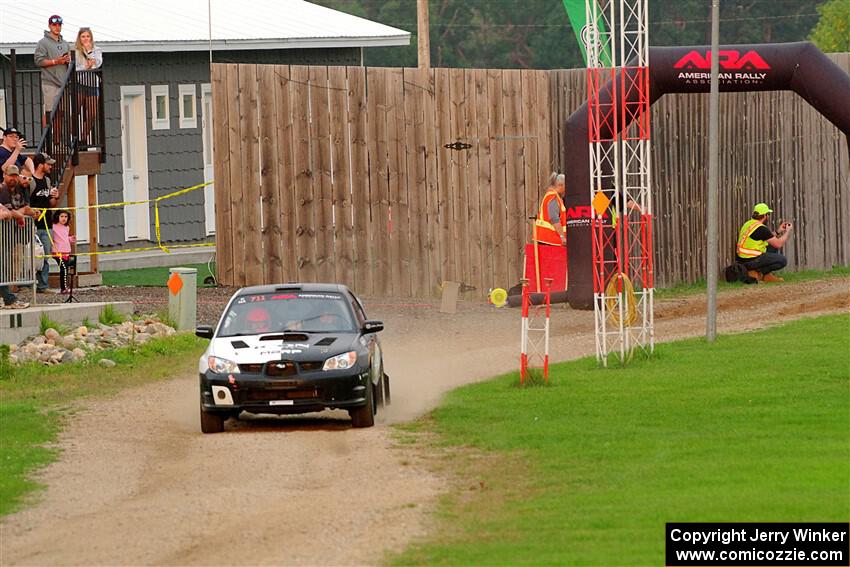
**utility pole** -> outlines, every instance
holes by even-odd
[[[417,11],[418,27],[417,31],[418,41],[418,66],[421,70],[430,68],[430,50],[429,21],[428,0],[417,0]]]
[[[719,39],[719,0],[712,0],[711,51],[711,67],[709,109],[709,160],[707,214],[707,247],[706,266],[708,301],[707,308],[706,340],[712,343],[716,337],[717,307],[717,291],[718,269],[717,262],[718,228],[718,139],[719,119],[718,115],[719,77],[718,45]]]

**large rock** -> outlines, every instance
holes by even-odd
[[[111,368],[116,366],[115,362],[109,359],[99,359],[99,365],[102,367],[107,368]]]
[[[44,333],[45,338],[49,341],[55,341],[61,337],[61,334],[57,330],[52,328],[47,328]]]
[[[76,333],[80,336],[86,336],[88,333],[88,328],[85,326],[81,326],[76,329]]]
[[[85,359],[86,355],[85,351],[79,348],[75,348],[74,350],[73,348],[72,354],[75,360],[81,360]]]

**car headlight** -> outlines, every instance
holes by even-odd
[[[216,373],[223,374],[230,373],[228,374],[239,373],[239,369],[238,364],[232,361],[214,356],[210,356],[208,359],[208,366],[210,370]]]
[[[333,357],[326,360],[323,366],[324,371],[330,370],[345,369],[351,368],[356,363],[357,357],[357,353],[354,351],[350,351]]]

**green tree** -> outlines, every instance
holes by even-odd
[[[519,68],[548,69],[582,67],[583,61],[561,0],[429,0],[431,61],[434,67]],[[721,5],[720,39],[723,44],[804,41],[818,20],[817,6],[824,0],[722,0]],[[417,66],[417,24],[415,0],[310,0],[316,3],[411,32],[411,44],[403,47],[369,48],[365,50],[365,64],[372,66]],[[710,40],[710,2],[706,0],[649,0],[649,45],[707,45]],[[846,6],[850,0],[830,0]]]
[[[817,7],[820,17],[809,38],[824,52],[845,52],[850,51],[850,0],[830,0]]]

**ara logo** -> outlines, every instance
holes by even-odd
[[[566,224],[568,227],[589,226],[593,217],[593,208],[589,205],[584,205],[580,206],[572,206],[568,208],[566,212]],[[603,215],[604,219],[608,217],[608,214],[606,211]]]
[[[719,67],[726,70],[755,69],[763,70],[770,69],[770,65],[755,51],[751,50],[742,55],[738,50],[719,50]],[[704,54],[693,49],[674,64],[674,69],[711,69],[711,52],[707,50]]]

